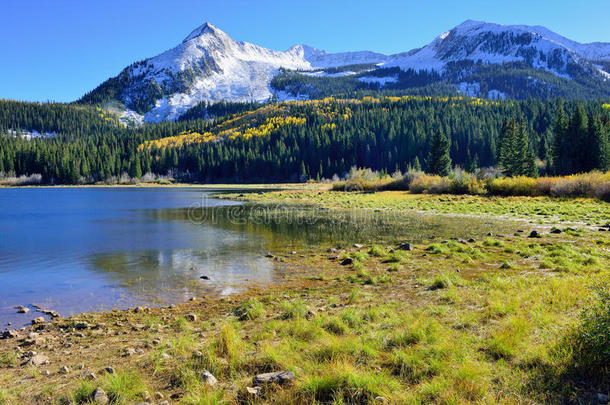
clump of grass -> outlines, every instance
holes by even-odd
[[[76,388],[72,393],[71,397],[73,403],[78,404],[90,403],[93,392],[97,386],[91,381],[82,380],[78,384]]]
[[[356,283],[366,285],[379,285],[388,283],[391,281],[391,277],[387,274],[383,274],[375,276],[369,272],[361,269],[359,269],[356,274],[353,274],[347,277],[347,281],[351,283]]]
[[[254,298],[248,300],[244,302],[234,309],[234,313],[240,321],[252,320],[257,319],[262,317],[265,313],[264,305],[259,301]]]
[[[280,316],[284,319],[305,318],[309,310],[307,306],[301,298],[291,301],[285,301],[280,305],[284,313]]]
[[[12,352],[7,352],[0,354],[0,367],[16,367],[18,358],[16,353],[11,351]]]
[[[504,243],[502,241],[492,238],[487,238],[483,241],[483,245],[485,246],[492,247],[504,247]]]
[[[501,265],[500,264],[500,269],[513,269],[514,267],[512,263],[508,261],[503,261]]]
[[[425,334],[425,330],[416,327],[414,328],[409,328],[398,331],[388,338],[386,345],[387,348],[400,347],[405,347],[417,344],[423,339]]]
[[[461,286],[466,284],[466,281],[456,272],[450,272],[443,272],[430,280],[428,287],[429,290],[434,290],[452,287],[453,286]]]
[[[323,328],[330,333],[337,335],[341,335],[345,334],[348,330],[348,326],[344,323],[342,319],[332,316],[326,319],[323,323]]]
[[[315,402],[340,404],[345,403],[372,403],[377,396],[390,397],[391,392],[398,391],[400,386],[394,379],[382,372],[372,371],[362,371],[357,369],[352,365],[346,362],[335,362],[325,368],[320,375],[309,376],[299,388],[301,399],[296,402],[310,403]]]
[[[426,247],[425,251],[430,253],[431,254],[448,254],[451,252],[446,244],[434,243]]]
[[[227,358],[231,362],[237,359],[241,356],[244,346],[238,332],[232,322],[228,322],[223,324],[220,330],[220,333],[216,341],[216,346],[218,354]]]
[[[402,266],[398,263],[393,263],[388,267],[387,271],[390,272],[399,272],[402,268]]]
[[[354,304],[360,301],[363,295],[362,291],[356,288],[354,288],[350,290],[350,293],[348,297],[348,303],[353,304]]]
[[[353,257],[354,261],[361,262],[366,261],[364,260],[368,259],[368,254],[365,252],[357,252],[353,254]]]
[[[198,389],[193,391],[189,392],[181,399],[181,403],[188,405],[217,405],[230,404],[231,402],[228,397],[226,393],[223,389],[213,390],[204,390]]]
[[[370,256],[377,257],[383,257],[386,253],[385,249],[378,245],[373,245],[369,251],[368,253]]]
[[[403,263],[407,260],[406,259],[403,253],[399,252],[394,252],[385,256],[383,260],[384,263]]]
[[[196,343],[196,339],[194,335],[190,332],[184,332],[179,334],[175,337],[169,340],[169,348],[174,356],[185,356],[191,353]]]
[[[133,371],[119,371],[113,374],[106,374],[104,377],[104,388],[113,403],[121,404],[130,400],[138,399],[139,394],[142,394],[145,390],[141,376],[137,373]]]
[[[505,358],[509,359],[516,355],[519,350],[524,344],[524,339],[533,325],[521,315],[512,315],[503,322],[498,329],[494,331],[487,341],[487,349],[489,354],[496,359]]]
[[[364,266],[361,262],[357,261],[354,261],[352,266],[352,270],[354,270],[358,272],[363,272],[364,270]]]
[[[278,331],[282,334],[289,336],[302,341],[309,342],[313,341],[323,334],[323,329],[318,324],[318,322],[312,322],[302,318],[298,318],[288,322],[284,322],[278,327],[274,329]]]
[[[389,361],[389,366],[393,371],[397,375],[404,379],[411,384],[418,383],[425,379],[428,379],[437,375],[445,368],[445,357],[447,357],[445,352],[434,347],[417,350],[413,348],[404,348],[393,351],[392,355]]]
[[[371,345],[359,338],[347,335],[335,336],[326,336],[320,340],[319,344],[308,349],[308,356],[312,358],[315,362],[322,363],[326,363],[341,360],[345,360],[357,364],[367,364],[379,354]]]

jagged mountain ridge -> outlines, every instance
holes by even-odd
[[[405,56],[386,63],[386,67],[396,66],[402,69],[431,69],[442,71],[448,63],[469,60],[476,62],[480,60],[485,64],[515,62],[524,62],[533,67],[546,70],[558,75],[567,75],[569,64],[577,64],[583,60],[592,62],[610,60],[610,43],[581,44],[554,33],[544,27],[517,25],[510,26],[469,20],[440,35],[425,47],[411,51]]]
[[[133,64],[83,97],[82,102],[97,104],[116,102],[126,109],[124,116],[151,122],[176,119],[187,110],[202,101],[264,101],[273,96],[283,99],[306,97],[310,95],[283,91],[271,86],[272,79],[285,69],[330,78],[354,75],[353,82],[371,88],[383,88],[396,81],[396,75],[383,78],[383,71],[393,69],[435,72],[455,84],[457,90],[473,95],[480,89],[480,84],[469,82],[463,64],[496,65],[516,63],[569,80],[584,77],[602,81],[610,79],[610,43],[581,44],[561,36],[543,27],[509,26],[468,20],[434,39],[429,45],[403,53],[388,55],[368,51],[331,53],[304,45],[296,45],[284,52],[272,50],[246,42],[236,41],[209,22],[194,30],[176,47],[154,57]],[[370,75],[349,71],[331,74],[324,71],[354,65],[373,66],[367,71],[378,70]],[[538,78],[532,81],[540,87]]]

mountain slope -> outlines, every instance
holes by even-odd
[[[85,96],[81,101],[97,103],[108,100],[118,100],[128,108],[144,115],[145,121],[154,122],[166,119],[173,120],[202,100],[263,101],[270,98],[272,94],[269,84],[280,68],[299,70],[309,70],[315,67],[326,67],[347,65],[355,61],[380,62],[384,60],[384,55],[369,53],[357,53],[331,54],[305,46],[296,46],[285,52],[271,50],[246,42],[233,41],[226,33],[207,22],[189,34],[180,45],[155,57],[132,64],[119,74]]]
[[[561,36],[543,27],[507,26],[469,20],[440,35],[425,47],[390,56],[368,51],[331,53],[304,45],[296,45],[284,52],[272,50],[246,42],[236,41],[208,22],[195,29],[176,47],[156,56],[130,65],[117,76],[108,80],[82,98],[80,102],[121,109],[124,119],[152,122],[176,119],[200,102],[235,101],[264,101],[274,97],[279,99],[312,98],[330,95],[349,95],[374,92],[433,94],[461,93],[474,96],[493,97],[610,97],[610,43],[581,44]]]

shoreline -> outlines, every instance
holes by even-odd
[[[558,387],[550,383],[570,379],[571,358],[552,354],[578,323],[578,314],[585,307],[591,284],[609,275],[610,243],[607,234],[586,229],[571,231],[565,222],[551,216],[552,230],[532,216],[521,232],[514,235],[475,235],[471,240],[426,241],[403,247],[397,234],[393,241],[363,244],[356,240],[342,246],[326,243],[306,251],[299,246],[279,246],[270,260],[280,259],[287,278],[279,283],[220,298],[201,298],[172,306],[86,313],[36,325],[0,341],[0,399],[7,398],[3,404],[84,403],[91,400],[96,389],[101,389],[116,403],[194,404],[213,402],[307,403],[332,401],[337,395],[363,403],[376,402],[398,403],[421,402],[523,402],[556,403],[572,397],[587,398],[605,390],[604,382],[572,380]],[[366,206],[373,209],[408,210],[412,203],[397,193],[361,194],[339,194],[289,190],[241,197],[251,202],[312,203],[331,208]],[[499,210],[503,205],[485,198],[486,210],[472,206],[478,199],[428,195],[412,197],[417,204],[429,203],[441,211],[460,211],[462,203],[479,212]],[[265,372],[292,372],[296,378],[287,385],[255,385],[254,377]],[[522,198],[522,212],[562,208],[565,202]],[[576,209],[568,204],[575,218],[592,209],[587,205]],[[212,374],[217,382],[210,386],[203,377],[203,370]],[[549,385],[532,384],[542,373]],[[528,237],[530,231],[538,229],[540,237]],[[591,201],[600,210],[610,209]]]
[[[296,189],[306,189],[320,187],[320,183],[313,186],[300,183],[280,183],[266,184],[262,183],[236,184],[229,183],[225,184],[206,184],[184,183],[161,184],[157,183],[137,183],[135,184],[106,184],[60,185],[24,185],[20,186],[0,185],[0,189],[40,188],[173,188],[200,188],[213,189],[217,188],[228,189],[275,189],[279,188]]]

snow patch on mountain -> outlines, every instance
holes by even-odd
[[[358,80],[365,83],[374,83],[379,84],[381,88],[382,87],[389,83],[394,83],[398,82],[398,75],[392,75],[394,76],[379,77],[371,76],[367,76],[359,77]]]
[[[312,68],[328,68],[362,64],[378,64],[390,60],[391,57],[383,54],[366,51],[331,53],[305,45],[297,45],[288,49],[287,53],[293,55],[297,58],[307,61]]]
[[[340,77],[351,76],[357,74],[357,72],[349,71],[345,71],[333,73],[331,73],[324,71],[302,71],[304,72],[299,72],[303,75],[310,77]]]
[[[480,94],[480,83],[476,82],[471,83],[467,82],[462,82],[458,84],[457,89],[459,93],[467,96],[474,97],[478,97]]]

